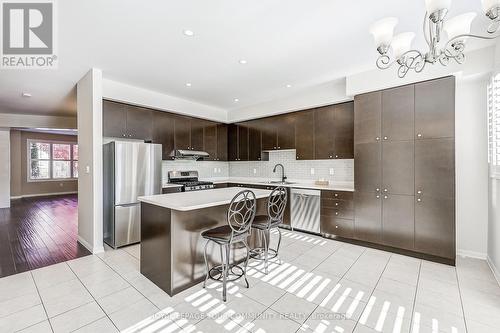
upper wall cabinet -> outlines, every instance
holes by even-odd
[[[103,135],[106,137],[110,137],[145,140],[152,140],[153,131],[152,128],[152,111],[148,109],[140,108],[126,105],[121,103],[117,103],[109,101],[103,101]]]
[[[204,128],[207,123],[206,121],[200,119],[192,118],[190,120],[191,129],[190,130],[191,140],[190,149],[193,150],[202,151],[204,148]]]
[[[455,81],[454,77],[446,77],[441,79],[419,83],[415,85],[415,131],[416,139],[451,138],[455,136]]]
[[[191,125],[190,118],[186,117],[178,116],[175,120],[174,136],[175,142],[175,149],[187,150],[191,149]]]
[[[354,106],[352,102],[335,105],[321,107],[314,110],[314,159],[352,159],[354,156]]]
[[[382,92],[374,92],[356,96],[354,108],[355,109],[354,116],[355,114],[354,127],[354,141],[358,144],[364,143],[377,142],[381,140],[381,125],[382,103]]]
[[[295,115],[295,137],[296,159],[299,160],[314,160],[314,112],[309,110],[298,112]]]
[[[175,147],[174,142],[174,133],[175,117],[168,113],[164,112],[154,112],[153,117],[153,142],[162,145],[162,159],[165,160],[172,159],[171,154]]]
[[[383,107],[382,120],[382,132],[381,136],[383,141],[402,141],[413,140],[414,134],[415,100],[415,86],[413,85],[404,86],[382,91],[382,103]]]
[[[334,139],[333,132],[334,116],[335,106],[331,106],[321,107],[314,110],[314,138],[315,146],[314,153],[315,159],[329,159],[333,158],[334,150]]]
[[[278,117],[275,121],[277,136],[277,149],[292,149],[296,148],[295,137],[295,122],[296,118],[295,114],[286,114]]]

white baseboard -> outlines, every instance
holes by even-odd
[[[457,256],[473,258],[477,259],[486,260],[487,258],[487,254],[485,253],[473,251],[457,249]]]
[[[18,196],[11,196],[10,199],[12,200],[24,198],[33,197],[53,196],[60,195],[75,194],[79,193],[76,191],[71,191],[67,192],[62,192],[50,193],[34,194],[30,194]]]
[[[494,276],[500,286],[500,271],[495,265],[492,260],[488,255],[487,258],[487,262],[489,266],[492,271]]]
[[[86,248],[93,254],[98,254],[104,252],[104,247],[103,245],[95,247],[95,248],[92,246],[85,240],[79,235],[78,235],[77,239],[79,243],[83,245]]]

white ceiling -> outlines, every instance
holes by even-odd
[[[417,33],[416,46],[425,48],[421,30],[424,8],[424,0],[271,0],[261,1],[227,0],[153,0],[143,1],[121,0],[58,0],[59,32],[59,70],[0,70],[0,112],[19,112],[33,114],[75,114],[74,89],[76,83],[91,66],[102,69],[105,78],[237,112],[237,109],[294,93],[303,88],[374,68],[376,53],[368,29],[373,22],[385,16],[394,16],[401,19],[396,32],[413,31]],[[472,10],[479,13],[473,28],[474,32],[483,32],[488,20],[481,13],[481,0],[454,0],[450,16]],[[195,37],[186,37],[183,33],[184,28],[195,32]],[[21,98],[22,92],[30,92],[34,97]],[[240,58],[249,61],[246,65],[239,64]],[[192,87],[185,87],[188,81]]]

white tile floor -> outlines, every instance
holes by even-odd
[[[221,302],[220,284],[209,283],[207,290],[198,285],[171,298],[139,273],[139,245],[103,253],[0,279],[0,332],[179,332],[322,332],[392,332],[446,332],[455,333],[464,332],[479,333],[500,332],[500,289],[485,261],[459,258],[456,268],[285,230],[281,251],[282,265],[272,261],[268,275],[263,275],[260,262],[251,262],[248,273],[251,286],[248,290],[239,282],[229,285],[228,303]]]

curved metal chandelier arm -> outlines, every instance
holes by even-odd
[[[379,69],[386,69],[392,66],[395,62],[395,60],[391,60],[391,58],[386,54],[381,54],[377,59],[376,64]]]

